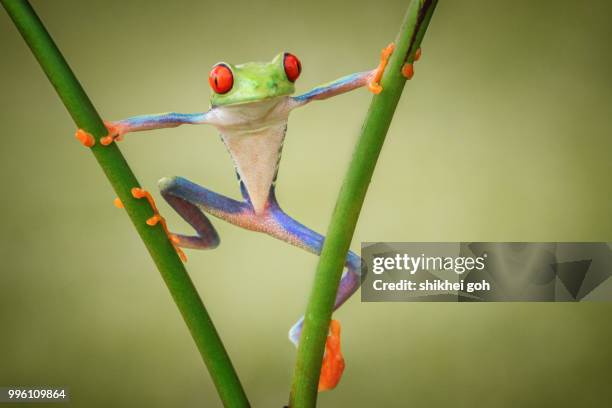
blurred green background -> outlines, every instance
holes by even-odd
[[[423,56],[397,110],[352,245],[357,250],[361,241],[608,241],[612,239],[611,126],[612,89],[610,48],[612,3],[605,1],[440,1],[423,44]],[[220,406],[215,390],[173,302],[125,214],[112,206],[114,194],[90,154],[73,139],[74,125],[5,13],[0,11],[2,138],[0,161],[3,176],[0,206],[3,234],[0,282],[0,385],[56,385],[71,388],[74,407],[163,407]],[[33,3],[102,115],[109,120],[152,112],[205,110],[208,103],[207,71],[214,62],[265,60],[286,49],[301,57],[304,72],[297,86],[299,92],[349,73],[371,68],[377,63],[380,49],[394,38],[408,1],[335,1],[287,2],[275,1],[54,1]],[[358,295],[335,315],[343,322],[346,375],[337,390],[320,396],[320,406],[452,407],[608,406],[612,395],[612,304],[361,304]],[[188,251],[188,269],[217,325],[254,406],[279,407],[286,403],[295,354],[286,332],[304,310],[317,258],[279,241],[214,220],[223,244],[210,252]],[[364,89],[294,112],[290,121],[278,185],[278,198],[288,212],[318,231],[325,231],[348,161],[371,97]],[[121,147],[143,185],[153,191],[173,230],[190,231],[157,194],[156,181],[163,176],[180,175],[227,195],[239,197],[230,158],[212,127],[186,127],[128,135]]]

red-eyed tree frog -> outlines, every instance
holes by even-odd
[[[103,146],[121,140],[126,133],[172,127],[187,124],[197,125],[206,124],[216,127],[233,160],[243,198],[241,201],[226,197],[180,177],[163,178],[158,182],[162,196],[194,229],[198,235],[190,236],[168,233],[183,260],[185,256],[179,248],[212,249],[219,245],[220,239],[206,213],[246,229],[264,233],[316,254],[320,254],[324,237],[295,220],[282,210],[275,197],[275,185],[289,114],[295,109],[317,100],[323,100],[367,85],[372,92],[378,93],[382,90],[379,81],[393,48],[392,44],[383,50],[381,61],[377,69],[349,75],[300,95],[294,97],[295,83],[302,71],[301,63],[296,56],[288,52],[280,53],[269,62],[254,62],[237,65],[222,62],[214,65],[209,75],[209,83],[212,90],[210,110],[200,113],[168,113],[138,116],[114,122],[105,122],[110,134],[99,141]],[[326,390],[336,387],[344,368],[344,362],[340,349],[340,327],[338,321],[332,320],[318,390]],[[346,258],[345,267],[333,310],[341,306],[360,286],[360,257],[350,251]],[[156,213],[147,223],[154,226],[159,220],[167,231],[165,224],[148,193],[135,187],[132,192],[136,198],[147,197]],[[289,339],[297,346],[303,325],[303,317],[289,330]],[[85,145],[91,147],[96,143],[91,135],[79,128],[75,136]],[[401,70],[407,78],[412,76],[412,65],[407,65]]]

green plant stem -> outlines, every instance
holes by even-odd
[[[364,123],[335,207],[319,261],[305,315],[304,325],[298,350],[289,404],[293,408],[312,407],[316,405],[318,383],[331,314],[345,260],[368,187],[396,107],[405,84],[405,79],[400,72],[404,62],[413,63],[415,52],[419,47],[437,2],[436,0],[412,0],[409,6],[395,44],[395,48],[381,81],[383,92],[374,96]]]
[[[186,270],[160,224],[151,228],[145,222],[154,212],[146,200],[132,198],[131,189],[140,185],[120,151],[114,143],[106,148],[97,143],[91,150],[123,204],[138,233],[144,242],[184,319],[199,350],[225,406],[238,407],[248,407],[249,403],[222,342]],[[0,0],[38,61],[78,127],[90,132],[97,140],[106,135],[107,131],[99,115],[47,31],[29,3],[24,0]]]

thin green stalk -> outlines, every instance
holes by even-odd
[[[317,268],[311,293],[305,315],[304,325],[298,350],[290,398],[291,408],[315,407],[317,398],[317,389],[326,339],[334,302],[346,257],[367,190],[388,129],[405,83],[405,78],[400,74],[404,62],[412,63],[438,0],[413,0],[410,4],[395,43],[395,50],[390,59],[381,82],[384,91],[378,95],[374,96],[367,115],[336,204]]]
[[[248,401],[222,342],[187,272],[161,226],[149,227],[145,222],[154,212],[146,200],[132,198],[131,189],[140,185],[115,143],[105,148],[97,143],[91,150],[124,205],[127,212],[161,274],[190,331],[214,382],[220,397],[225,406],[238,407],[249,407]],[[49,34],[27,0],[0,0],[43,69],[77,126],[91,133],[97,140],[106,135],[107,131],[99,115]]]

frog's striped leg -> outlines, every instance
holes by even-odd
[[[282,211],[276,200],[272,190],[268,209],[269,217],[274,221],[268,224],[271,226],[270,231],[266,231],[268,234],[313,253],[319,255],[322,249],[324,238],[322,235],[306,227]],[[346,258],[345,265],[345,269],[341,279],[334,306],[334,310],[338,309],[360,286],[360,274],[361,258],[351,251],[349,251]],[[303,317],[289,330],[289,339],[297,346],[303,325]]]
[[[172,234],[177,239],[176,244],[181,247],[185,248],[200,249],[214,249],[219,245],[220,241],[219,235],[210,221],[200,209],[187,201],[175,196],[165,193],[162,189],[162,195],[173,208],[178,213],[192,226],[197,233],[197,236],[188,236],[180,234]]]
[[[320,254],[325,239],[322,235],[306,227],[282,211],[275,198],[273,188],[265,211],[259,214],[255,213],[252,206],[248,201],[242,202],[220,195],[183,178],[173,177],[160,180],[159,185],[163,196],[178,213],[198,231],[198,235],[214,242],[210,237],[216,233],[203,211],[243,228],[264,233],[315,254]],[[345,264],[345,270],[340,283],[334,306],[335,311],[359,288],[361,258],[349,250]],[[290,329],[289,338],[297,346],[301,332],[303,323],[303,317]],[[197,237],[180,237],[179,246],[198,248],[208,248],[208,245],[200,245],[196,243]]]
[[[274,188],[272,189],[267,210],[269,218],[273,221],[268,223],[269,229],[268,234],[309,251],[318,255],[321,253],[324,240],[323,236],[308,228],[283,212],[275,199]],[[344,368],[344,361],[340,348],[340,326],[338,321],[332,320],[330,324],[330,332],[327,339],[325,353],[320,376],[319,391],[323,391],[335,388],[341,378]],[[345,269],[340,282],[333,309],[337,309],[360,287],[360,269],[361,261],[359,256],[349,250],[345,263]],[[302,332],[304,316],[289,330],[289,339],[297,346]]]
[[[152,114],[136,116],[114,122],[106,121],[104,123],[108,130],[108,135],[101,138],[100,143],[105,146],[110,144],[114,141],[121,141],[126,133],[140,131],[176,127],[185,124],[207,124],[212,116],[211,111],[198,113],[177,113],[173,112],[156,114]],[[95,140],[92,135],[82,129],[78,129],[74,136],[83,144],[88,147],[95,145]]]
[[[218,194],[182,178],[176,177],[172,178],[162,178],[159,182],[159,187],[163,198],[197,231],[197,236],[191,236],[172,234],[178,238],[177,246],[196,249],[213,249],[219,245],[220,239],[214,227],[203,211],[205,211],[228,221],[235,218],[240,218],[240,215],[249,209],[249,205]]]
[[[233,224],[252,231],[262,232],[318,255],[322,248],[324,237],[295,220],[282,211],[276,200],[272,189],[265,211],[259,214],[255,213],[244,188],[242,189],[245,196],[244,202],[232,199],[211,191],[182,177],[162,178],[159,182],[161,194],[177,212],[201,234],[209,234],[215,230],[202,212],[206,212]],[[359,286],[360,266],[360,257],[349,251],[345,265],[347,269],[341,281],[334,309],[341,306]],[[297,344],[301,330],[301,324],[297,323],[292,330],[291,341]],[[190,245],[191,240],[180,241],[179,246],[200,248],[196,245]]]
[[[380,85],[380,80],[390,57],[394,49],[394,44],[392,43],[382,50],[380,62],[377,68],[373,70],[353,74],[346,76],[324,85],[317,87],[306,93],[292,98],[293,107],[299,107],[315,100],[323,100],[367,85],[369,90],[376,94],[380,93],[383,89]]]
[[[156,114],[139,115],[114,122],[109,122],[118,127],[122,134],[131,132],[176,127],[185,124],[202,124],[207,123],[207,119],[210,114],[210,110],[209,112],[189,113],[181,113],[171,112]]]
[[[375,70],[368,71],[351,74],[343,77],[327,84],[322,85],[311,90],[303,94],[293,97],[292,98],[295,107],[302,106],[314,100],[323,100],[364,86],[368,84],[375,74]]]
[[[182,217],[194,227],[198,233],[197,237],[179,236],[178,245],[194,248],[210,248],[208,241],[218,243],[218,236],[203,211],[243,228],[264,233],[313,253],[320,254],[324,240],[323,236],[308,228],[283,212],[275,199],[274,188],[271,189],[270,197],[263,211],[256,212],[249,200],[244,188],[245,201],[241,202],[222,196],[183,178],[175,177],[160,180],[160,188],[164,197]],[[344,368],[344,363],[339,344],[340,329],[338,321],[332,321],[326,347],[326,352],[321,373],[319,389],[326,390],[334,388],[340,379]],[[352,252],[348,252],[345,264],[346,269],[341,279],[335,301],[334,310],[340,307],[360,286],[360,258]],[[301,333],[304,319],[303,317],[289,330],[289,338],[297,346]]]

